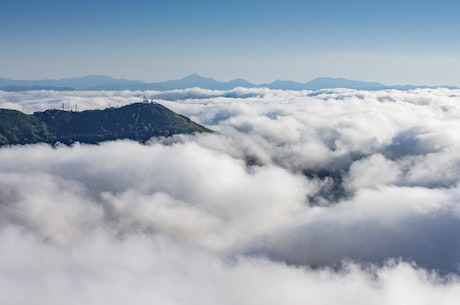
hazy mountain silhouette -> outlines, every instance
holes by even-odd
[[[314,90],[336,88],[345,88],[361,90],[378,90],[391,89],[408,90],[418,88],[433,88],[442,87],[459,89],[457,87],[451,86],[431,86],[397,85],[388,86],[377,82],[372,82],[344,79],[346,78],[330,78],[326,77],[316,78],[310,81],[303,83],[287,80],[277,80],[271,83],[261,84],[255,84],[240,78],[225,82],[218,81],[212,78],[201,76],[197,74],[191,74],[181,79],[150,83],[139,80],[115,79],[109,76],[99,75],[91,75],[82,77],[68,78],[57,80],[13,80],[4,78],[0,78],[0,90],[12,91],[35,90],[144,90],[157,90],[162,91],[197,87],[205,89],[222,90],[228,90],[237,87],[251,88],[260,87],[274,89],[297,90]]]

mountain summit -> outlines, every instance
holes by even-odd
[[[151,137],[164,136],[170,136],[176,134],[188,134],[212,131],[192,121],[188,118],[174,112],[159,104],[153,103],[135,103],[119,108],[109,108],[102,110],[89,110],[80,112],[57,110],[48,110],[30,115],[14,110],[0,109],[0,145],[44,143],[53,144],[57,142],[71,144],[75,142],[90,143],[94,144],[108,140],[129,139],[141,142],[147,142]]]

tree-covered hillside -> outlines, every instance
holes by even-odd
[[[57,142],[68,144],[75,142],[90,143],[97,143],[110,140],[127,139],[144,142],[153,137],[162,136],[170,136],[176,134],[190,134],[200,132],[210,132],[212,131],[192,121],[188,118],[176,113],[161,105],[154,103],[136,103],[119,108],[109,108],[102,110],[91,110],[79,112],[56,110],[48,110],[28,115],[18,111],[5,109],[0,109],[0,145],[28,144],[37,143],[48,143],[53,144]]]

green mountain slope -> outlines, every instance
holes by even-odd
[[[28,115],[18,111],[5,109],[0,109],[0,145],[28,144],[37,143],[48,143],[53,144],[57,142],[68,144],[75,142],[90,143],[97,143],[110,140],[127,139],[144,142],[153,137],[162,136],[170,136],[176,134],[188,134],[212,131],[192,121],[186,117],[176,113],[161,105],[154,103],[137,103],[118,108],[110,108],[102,110],[93,110],[78,112],[55,110],[48,110]]]

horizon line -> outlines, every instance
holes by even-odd
[[[272,81],[259,83],[254,82],[242,77],[237,77],[226,81],[222,81],[216,78],[209,76],[205,76],[196,72],[192,72],[180,78],[169,79],[154,81],[147,81],[142,79],[121,77],[116,77],[107,74],[93,73],[77,76],[68,76],[57,78],[37,78],[33,79],[1,77],[0,78],[1,79],[13,81],[59,81],[71,79],[78,79],[90,77],[105,77],[110,78],[113,80],[120,80],[138,82],[142,82],[146,84],[150,84],[184,80],[188,78],[195,77],[212,80],[223,83],[229,83],[235,81],[244,81],[252,84],[256,86],[266,85],[270,85],[277,82],[289,82],[304,85],[315,80],[337,80],[361,82],[387,87],[403,86],[420,87],[435,87],[458,88],[460,87],[456,85],[449,85],[441,84],[435,85],[417,84],[415,85],[408,82],[388,85],[379,81],[368,80],[364,80],[342,77],[344,76],[318,76],[306,81],[299,81],[291,79],[284,79],[278,78]]]

